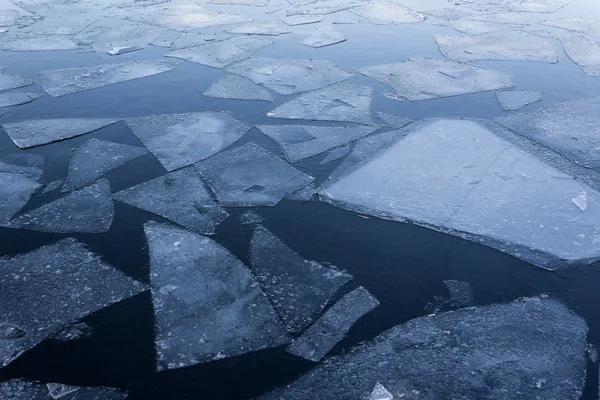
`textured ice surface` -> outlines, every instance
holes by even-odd
[[[60,119],[53,119],[27,120],[18,122],[2,124],[2,127],[11,138],[16,145],[21,148],[28,148],[78,136],[97,130],[112,124],[117,121],[115,119],[97,118],[64,118]]]
[[[370,87],[344,83],[339,83],[327,87],[303,94],[285,103],[268,113],[267,116],[274,118],[316,120],[351,122],[366,124],[372,124],[371,111],[373,96],[373,89]]]
[[[110,195],[110,185],[107,180],[103,179],[94,184],[69,194],[59,199],[23,214],[11,221],[7,226],[11,228],[24,229],[56,233],[103,233],[109,230],[114,214],[113,205]]]
[[[41,186],[37,181],[17,172],[0,172],[0,224],[6,224],[19,210],[25,206],[34,192]],[[0,167],[7,165],[3,163]]]
[[[300,332],[314,320],[340,288],[352,279],[350,275],[333,267],[325,266],[314,261],[308,261],[302,258],[271,233],[261,226],[257,226],[251,244],[251,260],[253,270],[258,280],[283,322],[287,330],[291,332]]]
[[[293,26],[309,24],[316,23],[320,22],[322,19],[322,15],[308,14],[300,14],[296,15],[282,17],[282,21],[288,25]]]
[[[399,24],[420,22],[426,19],[423,14],[414,11],[397,3],[384,0],[372,0],[372,1],[351,9],[349,11],[367,19],[373,23],[378,24]]]
[[[352,74],[338,67],[330,61],[301,59],[281,59],[254,57],[226,68],[228,72],[247,77],[256,83],[261,84],[283,95],[287,95],[319,89],[335,83],[340,82],[353,76]]]
[[[69,94],[106,86],[130,80],[141,78],[158,74],[172,70],[178,63],[171,60],[151,60],[147,61],[136,61],[124,63],[107,64],[92,66],[53,70],[43,71],[39,73],[40,82],[45,91],[53,97],[57,97]]]
[[[117,193],[113,197],[118,200],[128,204],[159,215],[196,232],[206,234],[214,234],[216,226],[229,215],[218,206],[208,191],[197,172],[191,166],[168,174]]]
[[[428,15],[447,20],[454,20],[462,18],[472,14],[473,13],[458,7],[454,7],[452,8],[438,8],[423,10],[421,12]]]
[[[488,12],[499,11],[526,12],[534,12],[551,13],[557,11],[566,5],[569,1],[561,0],[454,0],[454,5],[461,5],[480,11],[490,11]]]
[[[397,129],[407,125],[413,121],[408,118],[397,115],[390,114],[381,112],[378,112],[377,115],[385,124],[393,128]]]
[[[316,193],[318,188],[314,182],[286,196],[286,199],[297,201],[310,201]]]
[[[585,351],[587,328],[585,321],[554,300],[533,298],[520,300],[512,303],[465,309],[418,318],[393,328],[348,353],[321,364],[290,384],[279,388],[259,398],[261,400],[300,400],[317,398],[321,400],[367,399],[377,382],[381,384],[397,399],[474,399],[487,398],[500,400],[527,399],[552,399],[575,400],[580,398],[584,383],[586,366]]]
[[[19,75],[14,75],[6,72],[4,67],[0,66],[0,92],[3,91],[28,86],[34,83],[32,80],[27,77]]]
[[[0,259],[0,282],[2,286],[0,293],[0,300],[3,306],[0,315],[0,324],[5,326],[0,331],[6,335],[0,337],[0,366],[4,366],[66,325],[75,322],[87,315],[107,306],[139,293],[144,287],[106,264],[96,255],[88,251],[83,244],[69,238],[15,257]]]
[[[154,154],[165,168],[170,171],[189,165],[209,157],[228,147],[242,137],[251,126],[239,121],[226,112],[199,112],[195,113],[154,115],[131,118],[124,120],[128,126],[150,152]]]
[[[237,34],[261,35],[276,36],[283,34],[289,33],[292,31],[284,25],[274,21],[264,20],[262,21],[254,21],[238,26],[228,29],[227,32]]]
[[[155,46],[176,49],[180,49],[198,46],[215,41],[228,39],[232,35],[224,33],[213,33],[191,32],[183,32],[169,31],[149,43]]]
[[[271,206],[276,204],[289,194],[311,183],[313,178],[297,170],[276,156],[254,143],[249,144],[225,151],[195,165],[202,176],[215,194],[220,204],[227,206]]]
[[[290,339],[280,323],[276,313],[247,267],[227,250],[211,239],[171,225],[150,222],[144,225],[150,253],[151,285],[155,316],[157,364],[158,370],[173,369],[233,356],[289,343]]]
[[[42,167],[44,163],[44,159],[42,156],[35,154],[11,153],[0,159],[0,172],[17,173],[21,174],[26,177],[37,181],[43,173]]]
[[[93,333],[92,327],[85,323],[77,323],[66,326],[57,333],[51,337],[54,340],[65,341],[78,340],[92,337]]]
[[[473,35],[478,35],[504,30],[511,29],[513,26],[501,23],[487,22],[475,20],[468,18],[464,18],[456,20],[445,22],[439,25],[450,27],[457,31]]]
[[[450,300],[451,306],[456,307],[468,307],[473,305],[473,295],[469,282],[464,282],[452,280],[447,280],[443,282],[447,288],[450,295]]]
[[[69,37],[56,35],[40,36],[22,36],[24,35],[10,36],[6,35],[0,43],[0,49],[7,51],[19,52],[38,51],[60,51],[73,50],[79,47],[78,43]]]
[[[600,99],[593,99],[547,105],[537,110],[529,112],[523,112],[495,119],[499,123],[516,132],[548,147],[568,158],[589,168],[595,168],[600,167],[600,126],[599,122],[600,108]]]
[[[394,398],[392,394],[382,385],[378,382],[374,386],[373,390],[370,395],[369,400],[393,400]]]
[[[495,12],[493,13],[474,14],[468,17],[473,20],[514,25],[530,25],[532,22],[530,15],[522,12]]]
[[[366,126],[350,127],[313,126],[299,125],[261,125],[257,127],[265,134],[275,141],[282,147],[285,157],[291,162],[295,162],[324,152],[331,149],[351,142],[355,140],[368,135],[378,129],[378,127],[364,127]]]
[[[554,63],[558,62],[558,57],[554,46],[550,40],[518,31],[505,31],[477,36],[450,36],[436,35],[435,39],[440,50],[446,57],[459,62],[467,62],[479,60],[501,60],[524,61],[532,61]]]
[[[16,10],[7,10],[4,9],[0,10],[0,27],[7,27],[12,25],[17,21],[20,16],[20,13]]]
[[[99,14],[92,12],[88,13],[78,13],[49,16],[45,17],[41,20],[36,19],[34,23],[26,27],[22,27],[18,30],[37,35],[75,35],[82,31],[85,28],[99,19]]]
[[[322,188],[319,193],[323,200],[360,213],[398,221],[410,221],[483,243],[545,268],[559,268],[567,264],[556,259],[572,262],[600,258],[600,193],[497,135],[479,123],[466,120],[440,120],[426,122],[398,141],[390,148],[338,180]],[[587,209],[583,212],[572,203],[571,199],[583,192],[587,192]]]
[[[0,108],[20,105],[28,103],[40,97],[41,95],[34,93],[23,93],[19,92],[17,93],[0,93]]]
[[[323,26],[315,29],[315,31],[307,38],[300,43],[313,47],[318,48],[335,44],[340,43],[346,41],[346,38],[336,29],[332,26]]]
[[[66,385],[58,383],[50,383],[46,384],[38,382],[29,381],[18,379],[12,379],[0,383],[0,398],[8,400],[54,400],[58,399],[65,400],[123,400],[128,396],[119,389],[106,387],[81,387]]]
[[[273,97],[267,90],[246,78],[234,75],[227,75],[212,84],[203,94],[208,97],[229,99],[250,100],[254,100],[273,101]]]
[[[352,148],[353,147],[348,144],[341,146],[334,149],[330,151],[327,155],[319,164],[320,165],[324,165],[339,159],[348,155],[352,149]]]
[[[513,111],[518,110],[524,106],[538,102],[543,98],[543,92],[535,91],[513,90],[505,90],[496,92],[496,97],[501,107],[505,110],[509,111]]]
[[[258,224],[262,222],[263,222],[263,218],[258,214],[252,211],[247,211],[240,216],[240,224],[246,225],[251,224]]]
[[[70,190],[83,188],[101,177],[106,173],[126,163],[147,153],[144,148],[117,143],[96,139],[90,139],[75,151],[70,162],[68,178],[65,183],[65,189]]]
[[[589,35],[600,36],[600,20],[587,17],[571,17],[569,18],[564,18],[552,20],[542,21],[541,24],[549,26],[561,28],[567,30],[578,32]]]
[[[412,101],[432,99],[512,87],[510,75],[500,72],[458,63],[449,60],[416,58],[402,62],[362,68],[358,70],[364,74],[392,87],[398,95]]]
[[[241,61],[250,57],[258,51],[272,44],[271,40],[260,37],[254,37],[241,36],[193,47],[175,50],[165,55],[168,57],[178,58],[204,65],[207,65],[216,68],[223,68],[233,63]]]
[[[351,327],[363,316],[379,305],[379,303],[364,287],[360,287],[345,295],[329,309],[297,339],[286,349],[290,353],[307,359],[316,362],[320,361],[338,342],[342,340]]]
[[[600,76],[600,41],[590,39],[581,35],[571,35],[567,37],[561,37],[561,42],[568,57],[574,62],[589,76]]]

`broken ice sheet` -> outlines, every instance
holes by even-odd
[[[450,295],[450,300],[451,306],[456,307],[468,307],[473,305],[473,295],[470,284],[468,282],[464,282],[452,280],[445,280],[444,283]]]
[[[494,13],[475,14],[468,17],[473,20],[488,22],[499,23],[513,25],[530,25],[532,22],[530,15],[522,12],[496,12]]]
[[[458,63],[449,60],[417,58],[406,61],[390,64],[362,68],[358,69],[362,73],[392,87],[397,94],[411,101],[416,101],[467,94],[513,87],[510,75],[496,71]]]
[[[108,231],[112,222],[114,213],[112,201],[110,197],[110,185],[107,180],[103,179],[94,184],[74,192],[31,211],[20,215],[5,225],[10,228],[34,230],[43,232],[60,233],[103,233]]]
[[[340,43],[346,41],[346,39],[338,30],[331,26],[323,26],[318,28],[307,38],[300,43],[313,47],[318,48],[335,44]]]
[[[34,180],[39,180],[43,173],[44,157],[38,154],[20,153],[12,153],[0,158],[0,172],[18,173]]]
[[[84,245],[73,239],[69,238],[30,252],[12,257],[0,259],[0,281],[2,285],[0,300],[3,306],[0,316],[0,324],[11,328],[20,334],[9,337],[0,337],[0,366],[4,366],[66,325],[73,323],[89,314],[141,292],[145,287],[103,262],[100,257],[88,251]]]
[[[172,50],[198,46],[211,42],[228,39],[232,35],[223,33],[186,32],[169,31],[150,42],[151,45],[162,47],[171,48]]]
[[[162,73],[169,71],[176,67],[179,63],[174,60],[150,60],[148,61],[138,61],[123,63],[107,64],[92,66],[43,71],[39,73],[40,82],[45,91],[51,96],[56,97],[106,86],[130,80],[137,79]]]
[[[42,95],[35,93],[0,93],[0,108],[15,106],[25,104],[30,102],[40,97]]]
[[[53,35],[41,36],[22,36],[24,35],[10,36],[6,35],[0,43],[0,49],[5,51],[20,52],[51,51],[60,51],[73,50],[79,48],[79,44],[72,39],[66,36]]]
[[[569,3],[568,1],[562,0],[453,0],[454,4],[471,8],[475,10],[491,12],[496,11],[527,12],[554,13]]]
[[[32,80],[25,76],[17,75],[10,74],[5,71],[5,67],[0,66],[0,92],[3,91],[29,86],[33,84],[33,80]]]
[[[273,97],[266,89],[246,78],[234,75],[227,75],[212,84],[203,94],[208,97],[228,99],[251,100],[273,101]]]
[[[286,16],[282,17],[282,21],[288,25],[293,26],[309,24],[317,23],[321,21],[323,17],[321,15],[311,14],[297,14],[299,15]]]
[[[351,145],[347,144],[349,145],[345,145],[335,148],[329,152],[327,156],[320,162],[320,166],[334,161],[346,156],[351,150]]]
[[[289,200],[300,201],[309,201],[313,198],[316,193],[318,188],[314,182],[313,182],[308,185],[284,197]]]
[[[69,173],[65,185],[64,190],[70,190],[83,188],[101,177],[108,172],[126,163],[147,153],[146,149],[139,147],[101,140],[93,138],[87,141],[75,151],[71,159],[69,167]]]
[[[303,94],[281,105],[270,112],[266,115],[272,118],[318,120],[348,122],[354,122],[364,124],[372,124],[371,109],[373,97],[373,90],[371,87],[342,83],[327,86],[327,87]]]
[[[572,31],[595,36],[600,36],[600,20],[586,17],[573,17],[569,18],[564,18],[539,22],[544,25],[545,25],[559,28]]]
[[[211,188],[221,205],[246,207],[255,206],[272,206],[276,204],[289,194],[311,183],[314,179],[289,165],[278,157],[252,142],[242,146],[222,152],[195,165],[204,179]]]
[[[251,128],[247,124],[239,121],[226,112],[195,112],[197,113],[153,115],[131,118],[124,120],[128,126],[150,152],[154,154],[165,168],[170,171],[189,165],[209,157],[228,147],[242,137]]]
[[[587,328],[585,321],[554,300],[534,298],[504,304],[464,309],[418,318],[388,330],[371,341],[361,345],[347,353],[320,364],[293,382],[260,397],[259,400],[293,400],[317,398],[321,400],[367,399],[376,384],[380,383],[397,399],[447,398],[458,399],[478,399],[482,396],[499,400],[512,400],[516,398],[576,400],[580,398],[584,386],[586,371],[585,351]]]
[[[478,35],[510,29],[514,28],[510,25],[500,23],[488,22],[473,20],[468,18],[458,19],[459,20],[447,21],[438,25],[449,27],[459,32],[474,35]]]
[[[53,400],[57,399],[68,400],[124,400],[128,395],[117,388],[103,387],[81,387],[68,385],[57,383],[43,383],[18,379],[12,379],[0,383],[0,398],[8,400]]]
[[[257,226],[251,244],[251,256],[252,268],[261,286],[271,301],[282,320],[287,330],[291,332],[300,332],[314,320],[340,288],[352,279],[352,276],[341,270],[312,261],[305,260],[288,247],[270,232],[261,226]]]
[[[12,25],[17,21],[20,16],[20,13],[16,10],[10,10],[0,9],[0,27],[8,27]]]
[[[568,57],[575,63],[589,76],[600,76],[600,41],[591,40],[581,35],[571,35],[567,37],[561,37],[560,40]]]
[[[115,199],[138,208],[154,213],[196,232],[206,234],[214,234],[216,226],[227,217],[227,213],[218,206],[206,188],[200,177],[193,167],[188,167],[165,175],[114,194]]]
[[[228,72],[246,77],[257,83],[265,86],[283,95],[289,95],[319,89],[347,79],[354,75],[340,68],[331,62],[323,60],[293,59],[279,59],[259,57],[254,57],[225,68]]]
[[[286,350],[292,354],[316,362],[320,361],[338,342],[342,340],[347,333],[351,328],[359,319],[379,305],[379,303],[364,287],[360,287],[345,295],[329,309],[311,326],[297,339]]]
[[[440,120],[423,122],[404,137],[400,137],[394,145],[341,178],[322,187],[319,193],[322,200],[353,211],[395,221],[409,221],[485,244],[542,267],[552,269],[563,267],[572,262],[585,262],[600,257],[600,242],[596,239],[600,234],[600,193],[494,133],[491,128],[474,121],[462,120]],[[582,212],[570,200],[582,192],[587,192],[587,208],[582,218]]]
[[[78,13],[76,14],[65,14],[57,16],[47,16],[40,20],[26,27],[19,29],[21,31],[37,35],[75,35],[100,18],[97,13],[92,12],[85,14]]]
[[[264,20],[266,21],[254,21],[238,26],[228,29],[227,32],[232,33],[239,34],[260,35],[277,36],[283,34],[289,33],[292,31],[290,29],[274,21]]]
[[[152,296],[155,316],[157,365],[158,370],[172,369],[220,359],[289,343],[290,339],[281,325],[275,312],[247,267],[227,250],[209,238],[171,225],[148,222],[144,227],[149,247]]]
[[[397,115],[380,112],[378,112],[377,115],[385,124],[393,128],[397,129],[407,125],[413,121],[411,119]]]
[[[0,225],[5,224],[20,210],[25,206],[31,197],[41,185],[37,181],[16,172],[0,172]]]
[[[518,110],[524,106],[538,102],[543,98],[543,92],[536,91],[514,90],[503,90],[496,92],[496,97],[500,105],[504,110],[509,111],[513,111]]]
[[[351,9],[349,11],[367,19],[375,24],[400,24],[420,22],[426,19],[423,14],[414,11],[397,3],[384,0],[372,0],[372,1]]]
[[[3,124],[2,127],[17,146],[23,149],[46,144],[53,142],[71,138],[95,131],[112,124],[117,121],[113,119],[99,118],[67,118],[63,119],[54,119],[28,120],[17,122]]]
[[[374,386],[373,390],[370,395],[369,400],[393,400],[393,395],[382,385],[378,382]]]
[[[447,20],[454,20],[462,18],[472,14],[473,13],[457,7],[453,8],[437,8],[425,10],[421,10],[422,13],[439,18]]]
[[[256,127],[280,145],[287,160],[294,162],[311,157],[331,149],[348,143],[370,134],[378,129],[378,127],[368,127],[364,126],[350,127],[317,126],[299,125],[261,125]]]

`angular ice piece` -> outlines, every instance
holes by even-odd
[[[297,14],[299,15],[288,16],[282,17],[282,21],[288,25],[293,26],[317,23],[321,21],[323,17],[321,15],[311,14]]]
[[[41,176],[43,174],[43,170],[37,166],[21,165],[10,164],[4,161],[7,161],[8,157],[5,157],[0,163],[0,172],[5,173],[17,173],[22,175],[30,179],[34,180],[38,180]]]
[[[60,330],[59,332],[52,336],[53,340],[65,341],[78,340],[91,337],[93,333],[92,327],[85,323],[78,323],[69,325]]]
[[[493,13],[476,14],[468,17],[469,19],[487,22],[515,25],[530,25],[532,22],[531,18],[529,15],[522,12],[495,12]]]
[[[363,5],[350,9],[349,11],[367,19],[375,24],[400,24],[420,22],[425,20],[425,16],[399,4],[394,2],[383,0],[373,0]]]
[[[0,172],[17,172],[37,181],[43,173],[43,168],[45,160],[43,156],[38,154],[25,152],[18,152],[14,153],[10,153],[0,159],[0,164],[1,162]]]
[[[42,20],[37,21],[28,27],[20,29],[23,31],[38,35],[76,35],[91,24],[98,20],[99,16],[96,12],[82,13],[75,14],[54,16],[47,16]]]
[[[203,94],[208,97],[229,99],[252,100],[273,101],[273,97],[267,90],[246,78],[234,75],[227,75],[212,84]]]
[[[600,20],[587,17],[572,17],[568,18],[564,18],[539,22],[544,25],[545,25],[559,28],[572,31],[595,36],[600,36]]]
[[[234,5],[241,5],[261,7],[267,6],[270,1],[271,0],[210,0],[206,3],[211,4]]]
[[[107,54],[112,55],[118,55],[125,54],[131,52],[142,50],[142,46],[117,46],[107,51]]]
[[[50,395],[54,399],[59,399],[69,394],[76,392],[80,389],[79,387],[58,383],[48,383],[46,385]]]
[[[0,44],[0,49],[5,51],[22,52],[49,51],[60,51],[73,50],[79,48],[78,43],[66,36],[55,35],[39,36],[28,36],[16,35],[18,36],[4,37]]]
[[[347,79],[354,75],[338,67],[330,61],[320,60],[294,59],[278,59],[258,57],[254,57],[226,68],[228,72],[247,77],[256,83],[261,84],[283,95],[289,95],[319,89]]]
[[[377,382],[374,387],[371,393],[369,400],[393,400],[394,398],[392,394],[382,385],[378,382]]]
[[[585,211],[587,207],[587,196],[586,192],[582,192],[577,196],[573,198],[572,199],[573,204],[575,204],[581,211]]]
[[[41,186],[38,182],[19,173],[13,172],[0,172],[0,225],[6,224],[20,210],[25,206],[34,192]]]
[[[440,18],[446,20],[456,20],[467,16],[473,13],[457,7],[452,8],[438,8],[423,10],[421,12],[428,15]]]
[[[62,119],[52,119],[30,120],[3,124],[2,127],[17,146],[23,149],[46,144],[56,141],[64,140],[92,132],[112,124],[118,120],[103,118],[64,118]]]
[[[467,62],[479,60],[498,60],[531,61],[554,63],[558,63],[558,56],[551,40],[517,31],[504,31],[478,36],[450,36],[436,35],[435,40],[442,54],[451,59],[460,62]]]
[[[233,63],[241,61],[250,57],[255,53],[264,48],[274,43],[268,38],[240,36],[225,40],[194,47],[186,48],[170,52],[165,56],[169,57],[182,59],[216,68],[223,68]]]
[[[216,34],[196,32],[184,32],[182,33],[174,31],[168,31],[168,32],[152,41],[149,44],[160,47],[165,47],[173,49],[180,49],[198,46],[211,42],[228,39],[231,35],[224,33],[216,33]]]
[[[586,262],[600,257],[600,193],[568,174],[554,167],[527,151],[495,134],[491,129],[496,129],[510,139],[509,134],[501,129],[466,120],[440,120],[425,122],[384,152],[344,177],[322,188],[319,193],[322,199],[335,205],[361,213],[395,221],[409,221],[482,243],[548,269],[556,269],[573,262]],[[588,194],[585,218],[581,218],[581,211],[572,205],[571,199],[584,191]],[[562,168],[574,170],[564,164]]]
[[[286,199],[298,201],[310,201],[316,193],[318,188],[314,182],[301,189],[286,196]]]
[[[195,165],[202,176],[215,194],[221,205],[246,207],[251,206],[272,206],[276,204],[289,194],[311,183],[315,179],[292,167],[276,156],[254,143],[248,143],[243,146],[225,151]]]
[[[415,101],[468,94],[478,92],[513,87],[510,75],[500,72],[458,63],[449,60],[416,58],[402,62],[362,68],[358,70],[364,74],[392,87],[397,94],[411,101]]]
[[[371,109],[373,97],[373,89],[370,87],[343,83],[339,83],[324,88],[300,95],[300,96],[287,102],[276,108],[267,114],[268,117],[290,119],[322,120],[329,121],[352,122],[367,124],[372,124]]]
[[[237,34],[265,35],[272,36],[277,36],[283,34],[289,33],[292,31],[288,28],[287,28],[279,23],[272,21],[264,20],[266,21],[254,21],[232,28],[228,29],[227,32]]]
[[[138,208],[154,213],[196,232],[206,234],[214,234],[216,226],[229,215],[218,206],[209,193],[197,172],[191,166],[168,174],[119,192],[113,195],[115,199]]]
[[[117,388],[103,387],[83,387],[73,386],[57,383],[51,383],[45,384],[38,382],[30,381],[19,379],[12,379],[0,383],[0,398],[8,400],[106,400],[124,400],[128,395]]]
[[[0,92],[2,91],[9,90],[32,85],[35,82],[27,77],[19,75],[14,75],[10,74],[5,71],[5,67],[0,66]]]
[[[560,40],[568,57],[575,63],[589,76],[600,76],[600,41],[591,40],[581,35],[571,35],[567,37],[561,37]]]
[[[329,309],[297,339],[287,348],[288,352],[297,356],[316,362],[320,361],[338,342],[342,340],[347,333],[351,328],[359,319],[379,305],[379,303],[364,287],[360,287],[345,295]]]
[[[20,105],[28,103],[40,97],[41,95],[34,93],[0,93],[0,108]]]
[[[150,152],[154,154],[165,168],[170,171],[189,165],[209,157],[228,147],[239,139],[250,129],[249,125],[239,121],[226,112],[194,112],[196,113],[155,115],[131,118],[124,120],[128,126]]]
[[[354,2],[343,2],[340,4],[334,0],[328,4],[323,0],[320,0],[319,3],[323,5],[309,5],[308,7],[304,7],[289,9],[286,11],[286,15],[290,16],[307,14],[318,15],[324,15],[336,13],[347,10],[362,4],[364,3],[358,1]]]
[[[169,71],[176,67],[178,63],[171,60],[149,60],[145,61],[136,61],[124,63],[106,64],[93,66],[43,71],[39,73],[40,82],[45,91],[51,96],[56,97],[102,87],[122,82],[154,75]]]
[[[494,32],[505,30],[514,28],[513,26],[501,23],[487,22],[475,20],[468,18],[463,18],[457,20],[444,22],[438,25],[449,27],[463,33],[474,35],[479,35]]]
[[[0,317],[0,322],[15,327],[23,333],[11,339],[0,340],[0,366],[4,366],[66,325],[73,323],[91,313],[139,293],[144,289],[144,286],[103,262],[100,257],[88,251],[84,245],[73,239],[69,238],[30,252],[12,257],[0,259],[0,281],[2,285],[0,297],[3,307]]]
[[[384,121],[386,125],[396,129],[403,127],[411,123],[413,121],[408,118],[396,115],[380,112],[378,112],[377,115],[380,119]]]
[[[586,376],[586,360],[585,351],[587,328],[585,321],[554,300],[534,298],[520,300],[512,303],[465,309],[418,318],[393,328],[353,350],[319,365],[290,384],[281,387],[259,398],[259,400],[305,400],[317,398],[321,400],[366,399],[376,383],[380,383],[397,399],[479,399],[485,397],[496,400],[531,399],[550,399],[573,400],[580,399]],[[540,380],[546,383],[536,385]]]
[[[318,48],[335,44],[340,43],[346,41],[346,39],[338,30],[331,26],[324,26],[318,28],[313,32],[311,36],[302,41],[301,43],[312,47]]]
[[[316,126],[296,125],[261,125],[256,127],[279,144],[282,148],[286,159],[291,162],[295,162],[324,152],[331,149],[351,142],[360,138],[368,135],[378,129],[378,127],[369,127],[363,126],[349,127]]]
[[[282,320],[287,330],[291,332],[300,332],[318,317],[318,315],[341,287],[352,279],[352,276],[341,270],[303,259],[270,232],[261,226],[257,226],[251,244],[251,256],[252,268],[261,286],[271,301]]]
[[[517,133],[552,149],[558,153],[572,160],[589,168],[600,168],[600,98],[584,100],[547,105],[535,111],[517,113],[504,117],[496,118],[495,121]]]
[[[59,179],[51,182],[47,184],[42,192],[44,194],[46,194],[58,189],[59,188],[64,185],[64,181]]]
[[[450,302],[453,307],[468,307],[473,305],[473,295],[470,284],[468,282],[464,282],[452,280],[446,280],[444,282],[450,294]]]
[[[67,190],[80,189],[90,184],[98,179],[108,172],[126,163],[147,153],[146,149],[139,147],[127,145],[96,139],[90,139],[75,151],[71,159],[69,167],[69,172],[64,189]]]
[[[263,218],[258,214],[252,211],[247,211],[240,216],[240,224],[244,225],[253,224],[258,224],[262,222],[263,222]]]
[[[335,148],[329,152],[327,156],[320,162],[320,166],[334,161],[346,156],[351,150],[352,149],[350,145],[345,145]]]
[[[227,250],[211,239],[171,225],[149,222],[144,226],[150,252],[151,286],[155,317],[156,333],[157,370],[179,368],[286,344],[291,340],[281,325],[275,312],[247,267]]]
[[[71,193],[59,199],[19,216],[6,225],[10,228],[24,229],[55,233],[103,233],[109,230],[114,215],[113,204],[110,197],[110,185],[107,180],[103,179],[96,183],[80,190]]]
[[[464,6],[480,11],[486,11],[490,12],[497,11],[526,12],[552,13],[557,11],[569,3],[564,0],[454,0],[453,4]]]
[[[511,111],[519,110],[521,108],[527,105],[535,103],[541,101],[543,96],[543,92],[535,91],[513,90],[504,90],[496,92],[496,97],[500,105],[504,110]]]

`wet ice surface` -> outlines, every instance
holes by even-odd
[[[18,211],[26,205],[32,195],[41,185],[35,180],[27,177],[20,173],[5,172],[3,170],[0,174],[0,224],[5,224],[16,215]],[[1,165],[3,168],[6,164]]]
[[[363,5],[350,9],[350,12],[354,13],[362,17],[367,19],[371,22],[377,24],[399,24],[420,22],[424,20],[425,16],[399,4],[394,2],[383,0],[374,0]]]
[[[50,383],[46,384],[38,382],[29,381],[18,379],[13,379],[0,383],[0,397],[12,400],[53,400],[57,399],[68,400],[121,400],[127,397],[126,393],[116,388],[102,387],[82,387],[72,386],[56,383]]]
[[[233,75],[227,75],[214,83],[203,94],[208,97],[245,100],[251,100],[274,101],[273,97],[267,90],[246,78]]]
[[[0,93],[0,108],[15,106],[28,103],[40,97],[40,94],[32,93]]]
[[[543,98],[543,92],[532,91],[514,90],[510,90],[506,91],[496,91],[496,97],[500,105],[504,110],[509,111],[513,111],[518,110],[524,106],[538,102]]]
[[[324,26],[316,29],[309,37],[302,41],[302,45],[303,44],[313,47],[318,48],[335,44],[340,43],[346,41],[346,39],[338,30],[331,26]]]
[[[4,91],[32,85],[34,82],[30,79],[24,76],[19,75],[11,74],[5,71],[5,67],[0,66],[0,92]]]

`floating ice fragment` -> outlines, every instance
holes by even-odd
[[[587,17],[572,17],[568,18],[564,18],[539,22],[544,25],[545,25],[559,28],[572,31],[595,36],[600,36],[600,20]]]
[[[563,0],[453,0],[454,4],[471,8],[480,11],[485,11],[489,12],[498,11],[525,12],[529,12],[552,13],[557,11],[569,3]]]
[[[12,172],[0,172],[0,225],[6,224],[20,210],[26,205],[32,195],[41,185],[36,181],[20,173]]]
[[[0,93],[0,108],[20,105],[28,103],[40,97],[42,95],[35,93]]]
[[[31,85],[34,83],[32,80],[27,77],[19,75],[14,75],[10,74],[5,71],[5,67],[0,66],[0,92],[2,91],[14,89]]]
[[[38,382],[28,381],[20,379],[12,379],[0,383],[0,398],[8,400],[88,400],[124,400],[128,395],[117,388],[103,387],[83,387],[73,386],[57,383],[51,383],[45,384]]]
[[[37,35],[75,35],[79,33],[84,29],[98,20],[99,16],[97,13],[91,12],[87,13],[65,14],[57,16],[47,16],[41,20],[37,20],[29,26],[25,28],[20,28],[21,31]]]
[[[258,224],[262,222],[263,222],[263,218],[258,214],[252,211],[247,211],[240,216],[240,223],[244,225],[253,224]]]
[[[62,186],[63,186],[64,182],[64,181],[59,179],[51,182],[47,184],[42,192],[44,194],[46,194],[56,190]]]
[[[253,21],[227,30],[228,33],[243,34],[261,35],[276,36],[283,34],[289,33],[292,31],[279,23],[272,21]]]
[[[328,163],[332,162],[344,157],[350,152],[352,148],[349,144],[332,149],[328,154],[320,163],[320,165],[324,165]]]
[[[286,199],[290,200],[299,201],[310,201],[317,192],[317,187],[314,182],[286,196]]]
[[[224,33],[210,34],[212,33],[188,32],[181,33],[174,31],[168,31],[168,32],[149,43],[155,46],[171,48],[172,50],[198,46],[221,40],[229,39],[231,35]]]
[[[346,39],[338,30],[331,26],[325,26],[317,28],[311,35],[300,43],[313,47],[318,48],[328,46],[346,41]]]
[[[252,100],[273,101],[273,97],[267,90],[246,78],[234,75],[227,75],[212,84],[203,94],[208,97],[229,99]]]
[[[288,16],[282,17],[282,21],[288,25],[293,26],[317,23],[321,21],[323,17],[321,15],[311,14],[297,14],[299,15]]]
[[[507,12],[499,12],[479,14],[476,14],[466,17],[473,20],[488,22],[505,24],[514,25],[530,25],[532,22],[531,18],[528,14],[520,12]]]
[[[446,20],[454,20],[462,18],[472,14],[473,13],[457,7],[452,8],[437,8],[420,11],[425,14]]]
[[[93,330],[88,324],[84,323],[78,323],[69,325],[60,330],[59,332],[52,336],[52,339],[61,341],[65,341],[78,340],[88,338],[93,335]]]
[[[587,196],[586,192],[582,192],[577,196],[573,198],[572,199],[573,204],[575,204],[581,211],[585,211],[587,207]]]
[[[0,44],[0,49],[5,51],[20,52],[51,51],[60,51],[73,50],[79,48],[78,43],[66,36],[55,35],[41,36],[28,36],[16,35],[18,36],[4,37]]]
[[[0,27],[8,27],[12,25],[17,21],[20,16],[20,13],[16,10],[3,9],[1,10],[0,11]]]
[[[398,129],[407,125],[413,121],[408,118],[396,115],[380,112],[378,112],[377,115],[379,118],[385,122],[385,124],[393,128]]]
[[[37,181],[42,176],[44,163],[45,161],[43,155],[25,152],[17,152],[15,153],[11,153],[5,156],[0,159],[0,172],[17,172]]]
[[[457,307],[459,308],[473,306],[473,295],[470,284],[468,282],[464,282],[452,280],[445,280],[444,283],[448,290],[450,294],[450,302],[453,307]]]
[[[524,106],[538,102],[543,98],[543,92],[535,91],[513,90],[503,90],[496,92],[496,97],[501,107],[505,110],[509,111],[513,111],[518,110]]]
[[[142,49],[142,47],[138,46],[117,46],[119,47],[114,47],[106,52],[110,55],[119,55],[131,52],[138,51]]]
[[[400,24],[420,22],[425,20],[425,16],[399,4],[394,2],[383,0],[372,0],[372,1],[351,9],[349,11],[367,19],[375,24]]]
[[[371,393],[369,400],[393,400],[394,396],[381,384],[377,382],[374,387]]]
[[[80,387],[68,385],[57,383],[48,383],[46,385],[50,395],[54,399],[58,399],[62,398],[67,395],[79,391]]]
[[[447,21],[438,25],[449,27],[459,32],[468,34],[473,35],[479,35],[499,31],[505,30],[513,28],[513,26],[505,24],[492,22],[487,22],[475,20],[468,18],[464,18],[452,21]]]
[[[593,40],[589,39],[582,35],[571,35],[567,37],[561,37],[560,40],[568,57],[575,63],[589,76],[600,76],[600,41]]]
[[[162,370],[178,368],[286,344],[291,340],[278,320],[277,315],[247,267],[223,247],[211,239],[171,225],[149,222],[144,226],[150,252],[151,286],[155,316],[156,334],[157,369]]]

